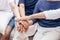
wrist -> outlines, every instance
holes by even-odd
[[[29,15],[27,19],[29,19],[29,20],[33,18],[30,16]]]
[[[20,16],[23,17],[25,17],[25,15]]]
[[[33,21],[31,20],[27,20],[29,25],[29,26],[33,24]]]

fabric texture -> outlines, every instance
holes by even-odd
[[[35,35],[33,39],[34,40],[60,40],[60,26],[55,28],[48,28],[42,27],[39,25],[38,24],[38,29],[36,30],[38,30]]]
[[[59,9],[53,10],[44,11],[43,13],[45,14],[46,18],[47,19],[54,20],[60,18],[60,7]]]

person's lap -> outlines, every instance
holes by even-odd
[[[59,40],[60,38],[60,32],[57,32],[59,31],[58,28],[49,28],[51,29],[47,28],[49,29],[40,28],[35,35],[33,39],[34,40]],[[56,30],[57,30],[58,31],[56,31]]]

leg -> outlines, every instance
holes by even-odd
[[[46,31],[41,30],[41,31],[36,33],[33,39],[34,40],[59,40],[60,38],[60,33],[56,31],[55,31],[48,29],[51,31],[46,30]],[[43,31],[42,33],[40,32]],[[40,27],[40,29],[41,29],[41,28]]]
[[[12,31],[10,27],[11,26],[7,26],[5,33],[2,37],[2,40],[8,40],[10,36],[11,31]]]
[[[5,33],[3,37],[2,36],[2,40],[8,40],[12,30],[13,29],[15,24],[14,21],[14,16],[10,21],[5,31]]]
[[[37,31],[34,37],[33,36],[33,40],[41,40],[42,39],[44,35],[38,31]]]
[[[9,35],[14,27],[15,25],[15,23],[14,16],[13,16],[8,25],[5,31],[5,35]]]
[[[3,35],[4,33],[6,28],[10,20],[13,16],[13,13],[11,12],[4,11],[0,11],[0,31]],[[2,17],[3,17],[3,18],[2,19]]]
[[[45,34],[45,36],[40,40],[59,40],[60,34],[60,33],[53,31],[54,32],[49,32]]]

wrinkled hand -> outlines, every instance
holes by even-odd
[[[20,32],[26,32],[28,29],[29,25],[27,21],[18,21],[17,30]]]

